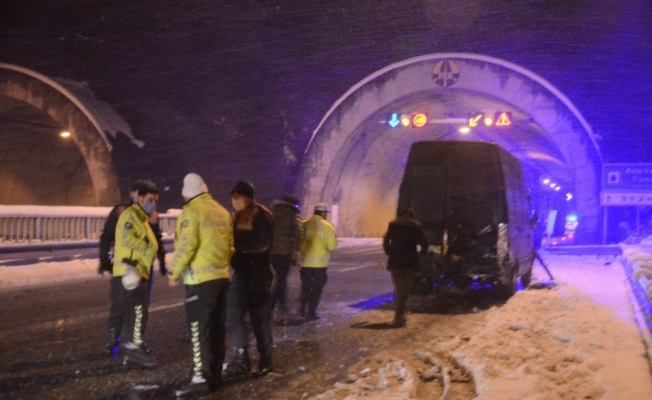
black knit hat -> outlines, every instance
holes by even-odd
[[[255,193],[253,185],[250,181],[246,180],[244,181],[240,181],[233,187],[231,191],[231,196],[235,193],[248,197],[252,199],[254,198]]]
[[[292,204],[295,208],[299,209],[300,207],[299,200],[296,196],[292,195],[285,195],[282,200],[285,202]]]
[[[133,182],[130,188],[130,192],[138,191],[140,195],[151,193],[157,194],[158,190],[155,183],[149,180],[140,179]]]

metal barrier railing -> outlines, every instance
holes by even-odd
[[[55,206],[51,207],[41,206],[8,206],[0,205],[0,243],[11,244],[72,241],[98,240],[102,232],[107,217],[112,207],[77,207]],[[171,210],[167,213],[159,215],[159,222],[163,236],[171,236],[175,234],[176,220],[179,214],[176,210]]]

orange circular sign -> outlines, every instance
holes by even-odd
[[[423,113],[418,113],[413,116],[412,120],[413,126],[418,127],[423,127],[428,121],[427,115]]]

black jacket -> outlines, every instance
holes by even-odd
[[[389,223],[388,230],[384,237],[383,244],[383,248],[388,257],[388,264],[387,268],[390,270],[397,269],[411,269],[415,270],[418,268],[419,260],[417,249],[417,245],[421,246],[420,255],[426,255],[428,250],[428,243],[421,223],[414,218],[400,217]]]

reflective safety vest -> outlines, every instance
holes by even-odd
[[[337,247],[337,243],[334,226],[319,215],[313,215],[312,217],[301,222],[302,232],[302,240],[300,258],[300,263],[301,267],[326,268],[330,262],[331,251]]]
[[[115,234],[113,277],[123,276],[128,264],[133,264],[143,278],[149,278],[151,272],[151,268],[156,257],[158,249],[157,239],[148,222],[148,216],[136,203],[123,211],[118,219]]]
[[[176,279],[182,277],[185,285],[193,285],[216,279],[229,278],[229,264],[234,251],[234,241],[230,213],[207,193],[203,193],[189,200],[184,206],[183,211],[177,220],[175,238],[175,253],[171,268],[171,278]]]

